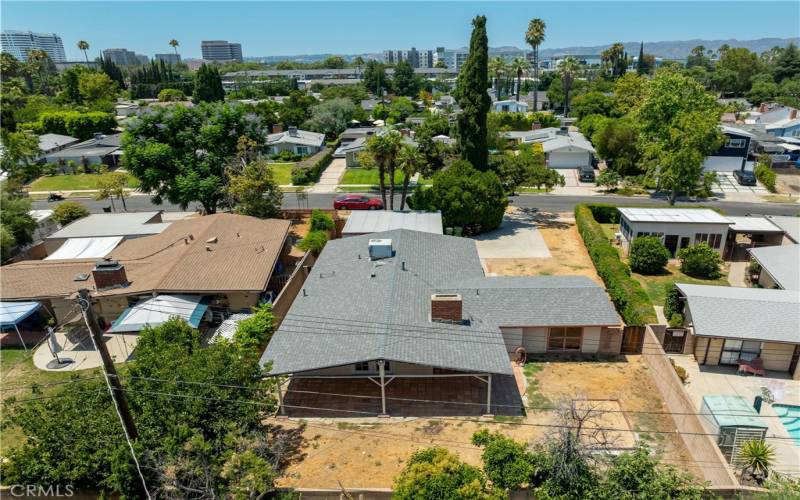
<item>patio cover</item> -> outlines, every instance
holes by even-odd
[[[0,302],[0,327],[14,327],[31,315],[42,305],[37,302]]]
[[[186,320],[188,324],[194,328],[198,327],[208,307],[208,302],[203,296],[191,295],[157,295],[159,296],[142,301],[133,306],[126,309],[113,323],[108,331],[112,333],[137,332],[147,327],[156,327],[166,322],[173,317],[178,317]]]
[[[43,260],[85,259],[106,257],[123,239],[123,236],[115,236],[111,237],[85,238],[69,238],[54,252]]]

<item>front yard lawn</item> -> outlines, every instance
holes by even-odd
[[[58,191],[81,190],[88,190],[97,189],[98,180],[102,174],[67,174],[65,175],[43,176],[32,182],[29,186],[31,191]],[[128,188],[135,188],[140,185],[139,181],[131,174],[126,174],[128,178]]]
[[[723,277],[716,280],[710,280],[694,278],[682,273],[679,268],[679,264],[675,264],[669,263],[664,274],[651,276],[634,273],[630,274],[641,283],[654,305],[659,306],[663,306],[665,301],[666,292],[665,287],[668,282],[673,284],[677,282],[689,284],[714,285],[717,286],[730,286],[725,276],[727,276],[727,270],[723,270]]]
[[[276,182],[280,185],[287,185],[291,184],[291,173],[294,163],[270,163],[270,169],[273,173],[274,178]]]
[[[339,183],[341,185],[379,185],[379,173],[378,169],[347,168],[342,178]],[[396,170],[395,175],[395,185],[401,185],[403,177],[402,173]],[[388,186],[388,174],[385,177]]]

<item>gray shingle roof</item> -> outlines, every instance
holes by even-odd
[[[696,336],[759,340],[766,341],[800,343],[800,295],[798,291],[682,284],[676,284],[686,299],[694,330]]]
[[[786,245],[763,247],[749,249],[750,253],[781,288],[788,290],[800,290],[800,245],[793,244],[791,245]]]
[[[766,216],[771,222],[784,231],[784,234],[796,243],[800,243],[800,217],[780,216]]]
[[[289,311],[261,359],[262,365],[272,361],[271,373],[282,374],[346,365],[361,361],[383,359],[474,372],[511,374],[508,355],[498,326],[517,326],[521,320],[532,326],[543,325],[543,318],[556,324],[576,324],[570,316],[577,313],[580,324],[618,324],[619,320],[603,290],[589,280],[571,277],[488,278],[484,276],[475,242],[469,239],[401,229],[331,241],[326,246]],[[430,322],[430,298],[432,293],[459,291],[463,297],[463,317],[469,321],[461,326]],[[368,260],[368,240],[375,238],[391,239],[395,255],[391,258],[375,261]],[[601,319],[589,318],[597,312]]]
[[[267,135],[267,145],[286,144],[296,144],[310,146],[321,147],[325,139],[325,134],[309,131],[301,130],[289,130],[282,132]]]

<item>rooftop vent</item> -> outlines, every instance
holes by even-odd
[[[78,273],[72,280],[78,282],[83,281],[87,281],[90,275],[87,273]]]
[[[298,137],[299,135],[297,127],[291,126],[288,129],[288,135],[294,137]]]
[[[369,239],[368,246],[369,255],[371,260],[376,260],[393,257],[392,239]]]
[[[459,324],[463,322],[463,302],[460,294],[433,294],[431,297],[431,321]]]

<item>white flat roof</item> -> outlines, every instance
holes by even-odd
[[[48,239],[105,237],[110,236],[130,236],[154,234],[158,234],[168,227],[170,223],[156,222],[148,222],[161,212],[133,212],[123,213],[93,214],[75,221],[48,237]]]
[[[632,222],[654,222],[677,223],[698,223],[731,224],[731,220],[710,209],[692,209],[670,208],[618,208],[621,214],[628,220]]]
[[[403,212],[381,211],[353,211],[349,216],[341,234],[364,234],[382,232],[397,229],[404,229],[439,234],[443,234],[442,216],[440,212]]]
[[[742,216],[738,217],[733,216],[728,217],[734,224],[729,228],[737,232],[760,232],[781,233],[784,231],[764,217],[760,216]]]

